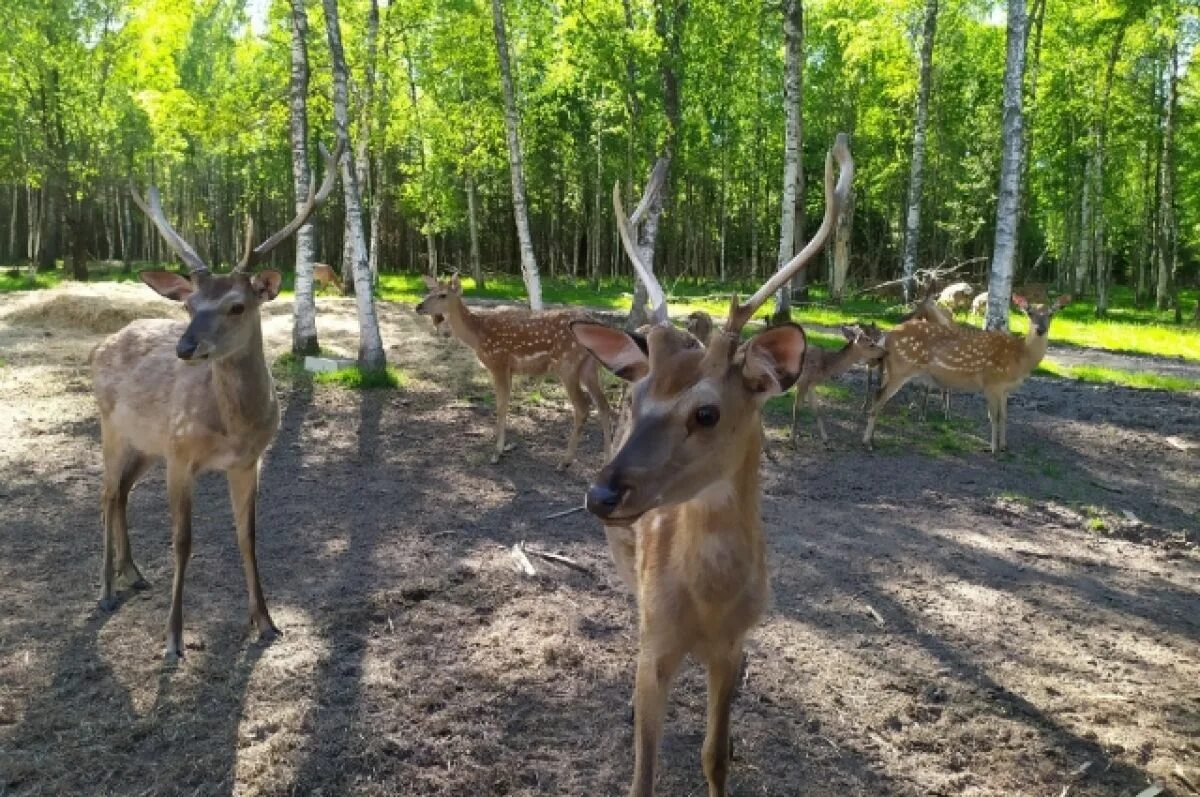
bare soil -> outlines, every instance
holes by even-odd
[[[517,393],[511,427],[518,445],[499,466],[488,465],[493,409],[485,374],[464,346],[433,337],[429,323],[397,304],[380,307],[390,357],[409,377],[402,391],[351,392],[298,380],[281,383],[283,425],[264,462],[258,546],[268,601],[284,637],[266,646],[246,634],[246,600],[223,478],[202,476],[195,501],[195,541],[185,600],[186,662],[174,669],[161,663],[170,578],[170,544],[161,468],[140,484],[131,498],[132,543],[151,589],[126,596],[114,614],[98,613],[100,454],[86,356],[103,335],[92,322],[11,312],[57,294],[0,298],[0,747],[0,794],[375,795],[593,795],[623,793],[632,765],[629,707],[636,642],[631,601],[618,584],[598,525],[582,512],[547,521],[544,517],[577,504],[602,447],[594,422],[581,443],[582,464],[555,472],[570,420],[561,388],[536,382]],[[956,398],[954,422],[918,423],[899,397],[881,423],[874,454],[858,447],[861,374],[847,379],[854,397],[826,398],[834,451],[823,450],[805,433],[795,450],[783,442],[784,408],[771,410],[772,457],[763,465],[774,604],[749,644],[750,665],[734,717],[736,795],[1133,795],[1155,781],[1170,795],[1200,795],[1200,495],[1196,443],[1200,443],[1200,396],[1032,379],[1011,400],[1008,456],[984,454],[987,426],[980,398]],[[660,794],[701,794],[703,677],[690,665],[674,689],[661,758]],[[322,343],[347,353],[356,350],[351,301],[320,299]],[[517,573],[508,551],[518,542],[569,556],[591,570],[582,573],[535,557],[536,578]],[[264,321],[272,358],[289,345],[290,305],[277,302]],[[115,303],[145,301],[141,286],[95,287]]]

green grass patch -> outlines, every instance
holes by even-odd
[[[355,365],[354,367],[313,374],[313,381],[318,384],[335,385],[345,388],[358,390],[377,389],[396,389],[406,386],[408,379],[407,374],[391,366],[381,370],[364,371]]]
[[[1112,385],[1140,389],[1151,389],[1178,392],[1200,391],[1200,380],[1174,376],[1163,375],[1142,371],[1136,372],[1090,365],[1074,366],[1067,366],[1045,358],[1038,368],[1038,373],[1091,383]]]

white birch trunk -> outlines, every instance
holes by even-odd
[[[512,82],[502,5],[502,0],[492,0],[493,24],[499,62],[505,107],[505,123],[511,174],[513,207],[521,257],[521,267],[531,309],[542,310],[542,304],[540,280],[528,222],[522,159],[519,136],[517,112]]]
[[[1006,63],[1003,95],[1002,150],[995,238],[988,292],[988,307],[985,325],[987,329],[1007,329],[1017,241],[1017,225],[1019,220],[1021,163],[1023,148],[1023,79],[1027,30],[1027,17],[1024,0],[1008,0]]]
[[[333,109],[338,138],[344,147],[340,164],[343,184],[348,230],[353,248],[353,255],[350,260],[360,329],[358,359],[360,367],[366,370],[382,370],[386,365],[386,358],[379,330],[366,255],[366,247],[357,177],[351,161],[352,146],[350,140],[347,101],[348,74],[341,37],[338,15],[338,0],[323,0],[333,75]],[[345,282],[348,275],[342,274]]]
[[[293,179],[297,211],[299,212],[308,195],[310,172],[307,155],[308,128],[307,119],[307,98],[309,82],[309,70],[307,54],[308,21],[304,0],[291,0],[291,22],[292,28],[289,108]],[[295,233],[295,299],[293,307],[292,351],[297,355],[319,354],[319,346],[313,285],[313,264],[315,256],[315,238],[314,227],[310,220]]]
[[[473,175],[468,172],[465,180],[465,184],[468,206],[468,216],[470,247],[470,258],[472,274],[476,289],[483,289],[485,285],[482,269],[480,246],[479,242],[475,184]]]
[[[799,175],[800,149],[800,74],[802,66],[800,57],[801,31],[800,17],[802,0],[784,0],[783,19],[785,43],[785,82],[784,91],[785,113],[785,141],[780,236],[776,265],[778,269],[789,262],[794,254],[796,203]],[[776,294],[776,309],[773,320],[788,320],[790,313],[790,285],[784,284]]]
[[[904,290],[905,300],[910,303],[914,301],[916,263],[919,249],[921,202],[922,198],[929,98],[932,76],[932,62],[938,12],[938,0],[927,0],[925,11],[923,34],[920,55],[919,80],[916,113],[914,125],[912,157],[908,190],[903,262]]]

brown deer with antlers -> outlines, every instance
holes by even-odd
[[[993,454],[1006,449],[1007,396],[1037,367],[1047,351],[1049,326],[1053,315],[1070,301],[1070,296],[1062,296],[1051,305],[1031,305],[1019,295],[1012,300],[1029,318],[1029,332],[1024,338],[1001,331],[967,331],[916,318],[898,326],[885,335],[883,348],[887,351],[883,382],[878,396],[870,408],[862,443],[870,450],[877,413],[905,383],[919,377],[929,377],[941,387],[983,393],[986,399],[991,426],[991,450]]]
[[[259,307],[278,296],[282,275],[273,270],[248,271],[304,224],[331,191],[336,180],[338,151],[332,156],[322,148],[327,173],[319,190],[311,179],[308,200],[289,224],[253,248],[253,226],[248,220],[245,253],[230,275],[215,275],[166,219],[156,187],[149,190],[147,203],[134,192],[133,199],[190,271],[190,279],[168,271],[142,271],[139,278],[162,296],[183,303],[191,319],[187,323],[155,319],[134,321],[99,345],[91,357],[95,397],[99,406],[104,468],[102,508],[103,546],[100,605],[103,610],[115,609],[115,581],[125,587],[144,588],[146,584],[133,559],[127,528],[127,505],[130,489],[156,460],[165,460],[174,558],[174,571],[165,658],[172,663],[183,656],[182,611],[185,570],[191,551],[192,488],[196,474],[209,469],[226,472],[249,597],[250,621],[264,639],[279,633],[268,612],[261,585],[255,551],[256,505],[260,460],[279,425],[279,409],[263,347]]]
[[[463,303],[461,281],[455,274],[450,280],[440,282],[431,276],[424,277],[429,293],[416,308],[416,313],[443,317],[452,334],[471,348],[490,374],[496,394],[496,447],[491,462],[496,465],[505,451],[506,424],[513,374],[540,375],[554,371],[564,385],[575,414],[566,452],[558,467],[563,470],[573,461],[583,425],[589,413],[589,394],[597,407],[604,436],[604,451],[607,458],[611,442],[612,413],[599,380],[599,362],[572,336],[570,322],[587,317],[579,310],[533,311],[515,308],[489,313],[474,313]]]
[[[765,610],[769,588],[760,506],[761,410],[768,398],[785,392],[801,375],[807,347],[804,331],[793,323],[771,327],[742,342],[741,331],[754,312],[822,249],[848,196],[853,166],[845,137],[840,135],[826,162],[826,212],[815,237],[743,305],[734,300],[725,326],[705,341],[669,325],[663,289],[639,256],[615,186],[613,199],[622,242],[651,299],[653,326],[645,337],[593,323],[576,321],[572,327],[577,338],[618,376],[633,383],[631,417],[621,447],[597,475],[586,494],[586,507],[603,522],[617,569],[636,595],[639,618],[639,649],[635,690],[635,760],[631,796],[648,797],[653,793],[656,759],[671,682],[684,657],[691,652],[707,667],[708,717],[702,759],[710,797],[725,796],[730,756],[730,715],[746,636]],[[840,166],[840,179],[834,188],[833,160]]]

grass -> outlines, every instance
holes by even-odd
[[[307,379],[316,384],[333,385],[349,389],[397,389],[407,386],[408,374],[389,365],[384,371],[365,372],[356,366],[335,371],[314,373],[305,370],[302,358],[291,352],[286,352],[275,359],[272,368],[273,377],[282,381],[291,381],[299,379]],[[320,356],[331,357],[343,357],[340,353],[321,348]]]
[[[1039,366],[1038,373],[1065,378],[1069,378],[1089,383],[1113,385],[1138,389],[1149,389],[1182,392],[1200,391],[1200,380],[1183,377],[1162,375],[1145,371],[1129,371],[1105,367],[1084,365],[1078,366],[1066,366],[1047,358]]]

